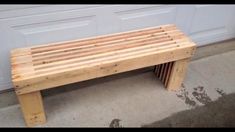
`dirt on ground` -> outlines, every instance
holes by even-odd
[[[217,100],[216,101],[206,100],[200,100],[203,102],[207,102],[206,104],[202,106],[198,106],[193,109],[179,112],[179,113],[174,114],[171,116],[159,121],[154,122],[150,124],[143,125],[142,127],[235,127],[235,112],[234,114],[235,106],[235,93],[233,94],[229,94],[227,95],[221,91],[217,90],[222,96]],[[198,87],[197,90],[201,91],[202,87]],[[196,97],[199,97],[198,93]]]

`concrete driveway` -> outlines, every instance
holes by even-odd
[[[185,79],[180,90],[176,92],[168,92],[150,70],[144,69],[116,75],[64,86],[57,89],[48,90],[43,92],[45,109],[47,117],[47,123],[41,126],[74,127],[121,127],[162,126],[181,126],[196,126],[198,125],[186,124],[182,124],[182,118],[189,121],[192,114],[181,114],[175,117],[180,112],[190,110],[194,110],[198,108],[206,106],[220,97],[235,93],[235,50],[232,51],[196,60],[191,62]],[[14,104],[0,109],[0,126],[3,127],[25,126],[23,118],[18,104]],[[208,126],[229,126],[220,122],[214,122],[216,123]],[[213,109],[215,114],[223,112],[223,109]],[[235,126],[235,119],[230,119],[230,126]],[[207,118],[213,120],[214,115],[211,115]],[[230,103],[233,101],[224,102],[222,104]],[[200,111],[191,111],[195,114]],[[222,117],[218,119],[226,119],[227,117]],[[232,110],[230,114],[235,114]],[[181,124],[176,125],[177,121]],[[171,116],[175,116],[168,120]],[[205,111],[205,117],[207,114]]]

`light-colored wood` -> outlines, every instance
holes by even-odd
[[[169,82],[169,77],[170,79],[171,75],[173,75],[171,79],[175,79],[173,77],[175,74],[178,75],[178,73],[172,72],[173,66],[175,63],[175,61],[171,61],[173,62],[168,62],[163,64],[157,65],[156,68],[159,68],[155,70],[155,74],[158,79],[159,77],[160,82],[161,80],[162,82],[163,83],[165,87],[171,86],[172,84],[176,84],[175,89],[177,89],[177,84],[172,82]],[[171,83],[170,85],[167,83]],[[186,59],[188,59],[187,57]],[[176,68],[176,65],[175,66]]]
[[[51,74],[46,73],[38,75],[36,76],[38,77],[30,78],[26,78],[23,80],[15,80],[14,84],[19,88],[15,89],[17,94],[22,94],[29,93],[35,91],[51,88],[58,86],[76,82],[109,75],[137,69],[150,66],[156,65],[162,63],[168,62],[190,57],[192,55],[189,53],[194,52],[195,48],[189,45],[189,47],[187,48],[179,48],[174,49],[170,52],[166,51],[158,52],[154,54],[150,55],[146,55],[142,54],[138,56],[133,56],[129,58],[121,58],[118,60],[111,60],[101,63],[93,65],[88,65],[77,68],[69,69],[64,69],[63,72],[56,71],[49,73]]]
[[[20,104],[20,106],[22,110],[25,121],[27,126],[33,126],[45,123],[46,122],[46,118],[43,106],[43,103],[40,91],[36,91],[38,92],[27,93],[27,94],[18,95],[18,99]]]
[[[120,51],[113,52],[112,54],[108,53],[103,53],[98,55],[83,57],[68,61],[67,60],[60,62],[56,62],[49,64],[45,64],[41,66],[34,66],[35,72],[35,73],[40,74],[44,72],[49,73],[54,70],[58,70],[76,67],[78,67],[89,64],[98,63],[102,63],[107,60],[114,60],[122,58],[137,57],[145,53],[151,55],[149,54],[153,54],[160,50],[164,51],[164,49],[169,51],[170,50],[178,48],[176,43],[173,45],[168,45],[160,47],[154,48],[156,47],[151,47],[151,44],[150,47],[148,49],[142,50],[141,51],[141,47],[137,48],[134,49],[137,49],[131,52],[125,52],[129,50],[128,49]],[[31,74],[26,74],[28,75],[23,75],[29,77],[30,75]],[[191,45],[187,43],[186,45],[188,46]],[[124,53],[122,52],[125,51]],[[185,46],[184,48],[186,48]],[[34,73],[33,75],[35,75]],[[68,63],[65,63],[66,62]]]
[[[184,79],[187,69],[188,64],[190,59],[188,58],[180,60],[174,62],[171,70],[171,73],[168,84],[167,85],[167,90],[175,91],[179,89]]]
[[[20,102],[27,126],[31,126],[44,123],[46,121],[40,91],[43,90],[53,88],[59,86],[114,74],[120,73],[145,67],[157,65],[154,71],[156,75],[168,89],[177,89],[183,78],[183,71],[187,66],[183,60],[191,58],[195,51],[196,47],[192,41],[174,25],[161,25],[163,26],[154,27],[114,34],[69,41],[49,44],[11,50],[12,81],[15,87],[15,90]]]
[[[151,27],[143,29],[138,29],[130,31],[116,33],[109,35],[103,35],[91,37],[85,38],[83,39],[73,40],[58,42],[47,44],[35,46],[24,48],[16,49],[12,50],[12,52],[15,56],[27,54],[26,52],[22,52],[22,50],[26,49],[42,49],[44,48],[48,49],[49,47],[60,46],[65,47],[63,46],[71,45],[75,45],[82,42],[89,40],[89,44],[92,41],[102,40],[107,41],[111,39],[111,40],[116,39],[114,38],[120,39],[120,37],[124,36],[128,38],[128,37],[136,35],[137,36],[143,34],[154,32],[157,30],[166,31],[169,29],[172,30],[177,29],[175,25],[173,24],[166,24],[168,25],[164,25],[153,27]]]
[[[165,82],[164,83],[165,87],[167,87],[167,83],[168,84],[171,71],[173,63],[174,62],[168,62],[167,74],[166,74],[165,78]]]
[[[90,49],[81,49],[73,53],[72,51],[70,54],[70,52],[66,54],[62,54],[50,57],[44,58],[40,58],[34,59],[34,64],[37,65],[43,64],[43,62],[49,63],[66,60],[69,59],[78,58],[86,56],[94,55],[104,53],[120,50],[126,49],[130,49],[139,46],[143,46],[147,44],[153,43],[166,42],[166,41],[171,39],[167,38],[158,38],[160,39],[146,40],[133,42],[130,44],[129,42],[125,42],[121,43],[124,45],[122,45],[106,46],[105,48],[96,46],[96,48]]]

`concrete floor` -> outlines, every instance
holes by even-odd
[[[235,50],[232,51],[218,54],[217,55],[196,59],[190,63],[186,77],[180,90],[176,92],[168,92],[163,86],[159,80],[155,77],[153,73],[146,69],[139,70],[102,78],[64,86],[56,89],[47,90],[43,92],[45,110],[47,117],[47,122],[43,127],[98,127],[135,127],[148,126],[152,127],[157,126],[176,126],[178,125],[164,125],[162,122],[174,124],[172,119],[180,119],[176,114],[184,111],[197,109],[201,107],[206,106],[215,101],[220,97],[235,93]],[[9,94],[9,96],[0,96],[0,100],[3,102],[4,97],[16,99],[10,103],[1,106],[1,102],[0,103],[0,127],[8,127],[25,126],[21,111],[14,94]],[[180,114],[184,116],[186,121],[192,114]],[[217,122],[214,126],[227,126],[225,124]],[[213,114],[207,118],[213,120]],[[219,118],[226,121],[226,117]],[[180,125],[181,126],[191,126],[186,124]],[[224,103],[230,103],[234,101],[222,102]],[[235,126],[235,124],[230,123],[230,126]],[[214,113],[224,111],[215,111]],[[174,116],[173,118],[167,119],[172,116]],[[232,111],[230,114],[234,114]],[[201,126],[207,126],[206,124]]]
[[[228,94],[228,95],[224,93],[218,100],[210,102],[206,105],[197,107],[194,109],[182,111],[178,113],[176,113],[162,120],[146,125],[142,126],[145,127],[234,127],[235,125],[235,116],[234,112],[235,106],[234,100],[235,102],[235,93],[231,94]]]

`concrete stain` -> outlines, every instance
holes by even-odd
[[[176,96],[182,99],[183,101],[184,99],[185,104],[190,105],[188,106],[195,107],[196,106],[196,102],[191,98],[187,95],[189,95],[188,91],[186,91],[184,84],[182,84],[182,88],[180,89],[179,93],[175,94],[178,95]]]
[[[207,104],[212,101],[210,97],[206,94],[206,91],[205,91],[203,86],[200,86],[193,88],[194,90],[192,93],[192,94],[199,102],[203,104]]]
[[[218,98],[218,100],[213,101],[207,104],[202,106],[196,107],[193,109],[182,111],[174,114],[162,120],[159,120],[149,124],[142,125],[142,127],[235,127],[235,116],[234,112],[235,106],[234,100],[235,102],[235,93],[231,94],[227,94]]]
[[[122,127],[119,122],[122,120],[119,119],[113,119],[110,124],[109,127],[112,128],[118,128]]]
[[[226,95],[226,94],[223,90],[219,88],[215,88],[215,89],[219,95],[220,94],[222,96]]]

